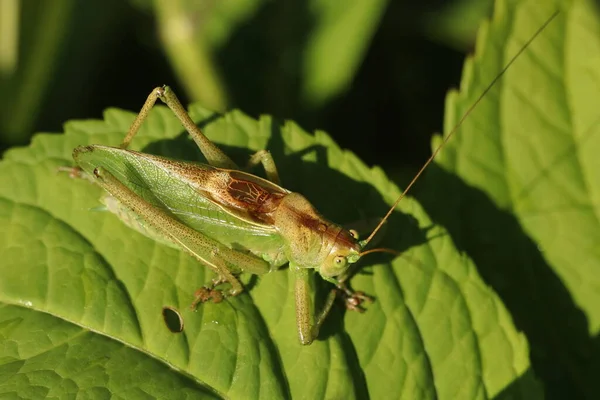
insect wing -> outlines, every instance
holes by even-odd
[[[231,248],[246,249],[269,260],[273,264],[281,265],[284,261],[281,249],[282,243],[273,226],[252,222],[250,218],[243,218],[243,212],[234,210],[212,198],[202,185],[202,181],[215,172],[220,170],[204,164],[176,161],[166,158],[105,146],[83,146],[74,150],[74,158],[86,173],[92,174],[95,168],[102,167],[141,198],[156,207],[167,211],[184,224],[210,237]],[[163,242],[154,232],[117,203],[110,199],[104,202],[113,205],[108,208],[128,225],[152,238]],[[181,176],[192,177],[194,182],[185,179]]]

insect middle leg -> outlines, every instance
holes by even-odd
[[[267,175],[267,179],[276,184],[280,184],[280,180],[277,168],[273,158],[271,154],[268,150],[258,150],[255,154],[251,156],[248,162],[248,169],[250,169],[261,163]]]

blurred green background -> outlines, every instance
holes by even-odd
[[[0,150],[28,143],[34,132],[61,132],[63,122],[72,119],[101,118],[104,108],[115,107],[137,111],[154,85],[170,84],[184,103],[199,101],[203,106],[220,111],[238,108],[254,117],[264,113],[296,121],[307,130],[322,129],[330,133],[341,146],[352,150],[369,164],[379,164],[398,178],[403,170],[416,168],[428,157],[430,135],[442,129],[443,103],[447,90],[458,85],[464,55],[472,50],[477,27],[492,11],[492,0],[419,1],[361,0],[129,0],[0,0]]]

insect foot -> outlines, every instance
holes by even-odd
[[[220,290],[209,287],[203,287],[196,290],[194,294],[194,300],[190,307],[191,310],[195,310],[199,304],[203,303],[210,300],[214,303],[218,303],[222,302],[225,297],[222,291]]]
[[[195,310],[199,304],[212,300],[213,303],[220,303],[227,297],[239,295],[240,291],[235,291],[232,289],[225,293],[220,289],[215,288],[220,285],[228,282],[226,278],[220,277],[219,278],[213,279],[210,285],[202,287],[196,290],[194,294],[194,300],[190,307],[193,310]]]
[[[354,291],[345,286],[336,288],[336,290],[340,297],[344,302],[346,309],[362,313],[367,310],[361,305],[366,301],[370,303],[374,302],[374,298],[368,295],[361,291]]]

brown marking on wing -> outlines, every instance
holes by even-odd
[[[276,210],[281,200],[284,195],[280,193],[273,193],[257,183],[241,179],[237,179],[230,177],[227,187],[227,193],[236,204],[238,208],[246,210],[248,213],[259,221],[267,223],[273,223],[272,213]]]
[[[228,184],[228,193],[235,199],[248,206],[253,208],[260,207],[270,195],[267,191],[256,184],[251,182],[235,179],[231,179]]]
[[[273,224],[272,214],[277,208],[282,199],[288,192],[274,183],[241,171],[222,169],[202,164],[174,161],[166,158],[137,153],[139,155],[151,160],[157,165],[171,171],[181,179],[185,180],[201,194],[232,213],[246,220],[264,224]]]

